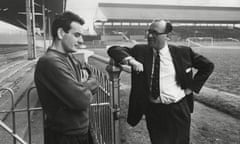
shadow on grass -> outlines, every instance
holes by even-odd
[[[127,125],[127,113],[128,109],[129,97],[130,88],[124,88],[126,89],[121,89],[120,92],[121,97],[120,98],[121,109],[120,120],[120,124],[121,130],[120,128],[121,138],[121,143],[124,144],[149,144],[150,142],[147,130],[145,123],[145,119],[142,119],[139,124],[135,127],[131,127],[128,123]]]

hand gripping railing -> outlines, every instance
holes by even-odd
[[[23,139],[16,134],[16,130],[15,117],[15,113],[14,109],[15,111],[14,97],[14,93],[12,89],[8,88],[2,88],[1,87],[0,92],[6,91],[10,93],[11,97],[11,109],[10,111],[12,115],[12,123],[13,127],[12,129],[7,126],[1,119],[0,122],[0,126],[5,130],[11,135],[13,136],[13,143],[16,144],[16,141],[20,142],[22,144],[27,144]]]

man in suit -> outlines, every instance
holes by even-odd
[[[98,86],[98,82],[84,63],[82,63],[75,58],[72,53],[76,51],[76,48],[83,44],[83,28],[84,20],[77,15],[71,12],[64,12],[57,17],[53,22],[52,27],[52,31],[53,43],[48,49],[44,56],[39,59],[37,63],[34,78],[39,98],[46,116],[44,128],[44,144],[89,144],[91,140],[89,132],[89,107],[94,94],[97,90]]]
[[[132,126],[136,126],[144,114],[146,117],[146,123],[152,144],[189,144],[190,126],[191,117],[190,115],[193,110],[193,92],[198,93],[212,72],[214,67],[213,63],[203,56],[194,52],[190,47],[169,45],[168,42],[168,35],[172,30],[172,24],[164,20],[157,20],[151,24],[147,32],[148,45],[136,45],[132,48],[116,46],[113,46],[108,49],[108,53],[118,64],[129,64],[132,68],[132,86],[131,88],[129,105],[127,122]],[[192,71],[193,68],[198,71],[193,75]]]

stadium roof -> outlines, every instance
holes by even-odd
[[[114,3],[99,3],[97,12],[95,17],[96,21],[132,21],[136,21],[141,22],[146,21],[148,22],[154,19],[165,19],[170,20],[174,22],[196,22],[217,23],[240,23],[240,7],[223,7],[215,6],[217,7],[209,6],[192,6],[170,5],[163,5],[157,4],[153,5],[145,4],[134,4]]]
[[[2,20],[11,24],[24,28],[26,28],[26,0],[0,0],[0,20]],[[42,19],[43,19],[41,14],[42,12],[42,2],[45,1],[45,7],[46,12],[48,12],[49,16],[52,17],[56,14],[61,12],[64,11],[66,3],[66,0],[34,0],[35,2],[35,12],[36,18],[35,16],[36,22],[36,26],[41,26],[42,24]]]

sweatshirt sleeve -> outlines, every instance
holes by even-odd
[[[68,108],[73,109],[79,110],[88,108],[92,98],[92,94],[90,89],[89,88],[90,86],[83,83],[78,82],[78,81],[67,65],[67,63],[65,63],[59,59],[50,59],[52,60],[47,60],[43,61],[39,64],[40,70],[39,68],[39,73],[41,74],[39,78],[41,82],[44,85],[50,90],[53,95],[58,97]]]

